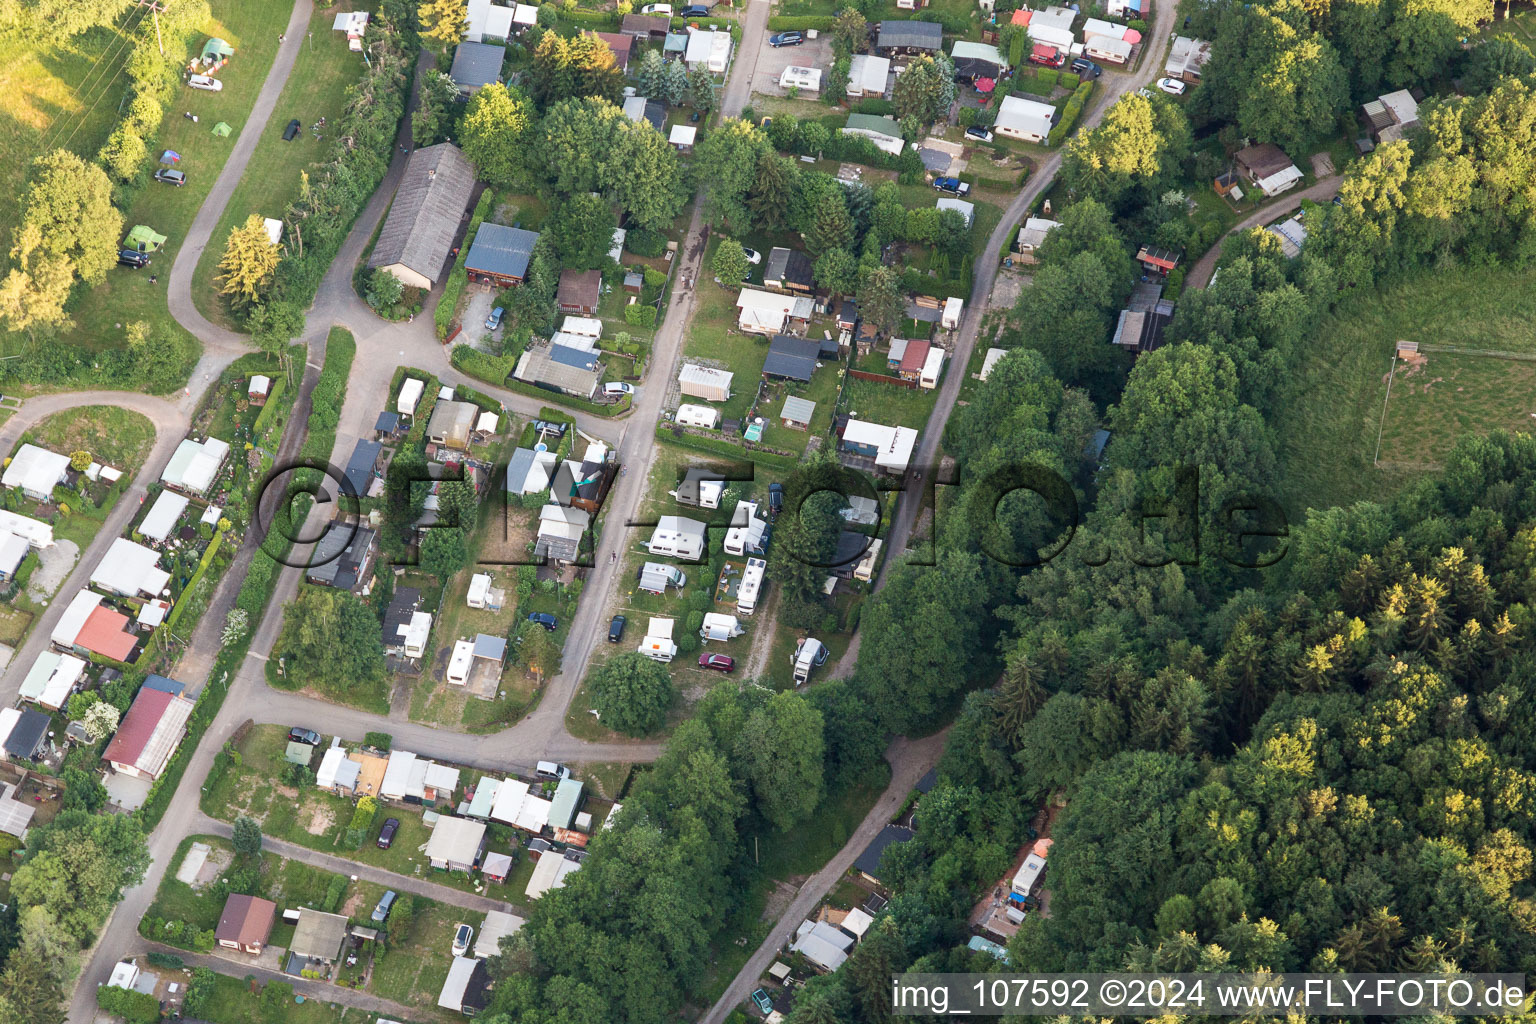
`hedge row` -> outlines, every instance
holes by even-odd
[[[806,30],[829,31],[836,19],[832,16],[792,15],[773,15],[768,20],[768,28],[773,31]]]
[[[735,458],[743,458],[762,465],[792,471],[801,462],[798,456],[779,455],[775,452],[743,443],[736,443],[720,438],[708,437],[683,430],[676,430],[670,423],[660,422],[656,425],[655,433],[658,440],[675,445],[709,453],[726,455]]]
[[[1052,147],[1058,146],[1070,136],[1083,109],[1094,88],[1094,81],[1090,79],[1081,82],[1066,103],[1058,122],[1050,131],[1047,142]]]
[[[266,403],[258,414],[252,426],[252,437],[259,443],[263,433],[282,406],[280,400],[287,387],[286,377],[270,377],[271,383]]]
[[[224,534],[224,530],[218,530],[201,556],[198,567],[185,586],[166,620],[166,629],[171,631],[175,627],[197,585],[205,574],[210,563],[220,547]]]
[[[469,249],[479,227],[494,209],[496,192],[488,187],[482,193],[474,209],[459,252],[434,312],[434,324],[437,337],[441,342],[447,338],[460,295],[467,284],[467,272],[464,267]]]

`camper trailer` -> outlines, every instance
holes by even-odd
[[[717,613],[707,613],[704,617],[702,627],[699,632],[701,639],[706,643],[713,641],[724,641],[745,634],[735,616]]]
[[[828,649],[816,638],[803,638],[798,641],[794,657],[793,677],[795,686],[799,687],[808,681],[813,668],[823,665],[829,656]]]
[[[708,429],[714,429],[718,422],[718,411],[711,407],[694,404],[683,404],[678,407],[675,416],[675,423],[684,426],[690,426]]]
[[[749,558],[738,587],[737,596],[737,612],[742,615],[752,615],[761,596],[763,585],[765,581],[766,561],[760,558]]]
[[[678,649],[672,638],[674,620],[670,618],[653,618],[649,619],[646,636],[637,650],[640,654],[659,662],[668,663],[675,657]]]
[[[652,562],[645,562],[640,569],[638,588],[643,591],[660,596],[665,594],[666,589],[669,585],[681,589],[687,585],[687,576],[676,566]]]
[[[1044,872],[1049,848],[1052,844],[1052,840],[1045,838],[1036,841],[1011,883],[1010,902],[1019,903],[1028,898]]]

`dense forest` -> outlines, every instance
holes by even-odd
[[[1289,368],[1330,313],[1359,293],[1413,273],[1526,261],[1536,192],[1536,61],[1508,36],[1462,51],[1458,39],[1490,14],[1487,4],[1208,4],[1197,16],[1218,49],[1187,112],[1162,97],[1129,97],[1070,145],[1062,172],[1073,194],[1000,341],[1012,351],[945,430],[960,485],[940,490],[937,566],[902,565],[864,611],[856,677],[793,696],[723,685],[679,731],[573,885],[543,901],[505,963],[493,1010],[519,1022],[662,1021],[697,991],[716,933],[753,877],[745,830],[807,821],[822,794],[878,764],[882,736],[923,733],[952,722],[938,786],[921,801],[915,841],[888,850],[883,872],[894,898],[843,970],[804,985],[793,1024],[888,1021],[891,971],[1002,969],[993,958],[964,949],[966,910],[1012,863],[1038,807],[1056,800],[1050,918],[1032,915],[1010,946],[1012,964],[1032,969],[1529,970],[1536,962],[1536,906],[1531,899],[1536,737],[1520,709],[1536,671],[1530,607],[1536,584],[1536,440],[1504,435],[1463,439],[1439,473],[1384,501],[1317,510],[1276,486],[1282,467],[1272,420],[1289,398]],[[1214,285],[1182,295],[1163,347],[1134,361],[1106,341],[1130,287],[1132,240],[1180,237],[1164,195],[1206,172],[1191,140],[1216,131],[1301,145],[1333,131],[1350,104],[1382,88],[1441,83],[1455,73],[1466,95],[1443,88],[1421,108],[1422,128],[1350,165],[1336,203],[1304,208],[1310,242],[1296,261],[1260,230],[1228,240]],[[999,484],[1023,464],[1072,483],[1081,523],[1070,537],[1056,503]],[[1283,124],[1243,98],[1280,68],[1295,89]],[[1083,466],[1083,444],[1100,425],[1113,431],[1101,470]],[[759,742],[770,716],[782,716],[778,744]]]

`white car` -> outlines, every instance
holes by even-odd
[[[634,385],[626,382],[613,381],[603,384],[603,392],[605,396],[614,397],[620,397],[626,395],[633,395],[635,391]]]
[[[1183,95],[1186,90],[1186,84],[1182,81],[1166,77],[1158,80],[1157,87],[1164,92],[1173,95]]]
[[[640,11],[644,15],[671,17],[673,13],[673,9],[670,3],[654,3],[644,6]]]
[[[760,264],[762,259],[762,254],[754,249],[744,247],[743,251],[749,264],[754,266]]]
[[[473,930],[468,924],[459,924],[456,929],[452,947],[452,955],[456,957],[467,955],[473,936]]]
[[[202,75],[191,75],[187,83],[190,87],[206,91],[212,91],[217,92],[222,90],[222,82],[219,80],[210,76]]]

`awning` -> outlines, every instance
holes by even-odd
[[[159,162],[163,165],[177,163],[180,159],[180,155],[174,151],[167,149],[162,155]]]
[[[232,128],[226,123],[221,121],[214,126],[212,130],[213,134],[220,137],[227,137],[231,134]]]

